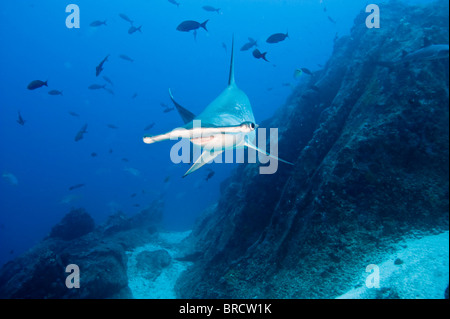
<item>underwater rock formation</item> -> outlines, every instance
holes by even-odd
[[[384,67],[381,62],[398,60],[402,55],[402,50],[414,51],[428,43],[439,44],[448,43],[448,2],[442,1],[423,7],[409,7],[399,1],[383,5],[382,25],[381,29],[368,29],[365,24],[366,13],[362,12],[356,19],[350,35],[336,41],[333,54],[325,67],[300,84],[284,106],[260,127],[279,127],[279,156],[296,164],[294,168],[280,163],[276,175],[260,175],[256,164],[241,165],[222,187],[223,192],[218,204],[210,207],[198,221],[186,243],[186,255],[196,253],[197,261],[177,282],[177,295],[182,298],[334,298],[352,287],[355,274],[360,274],[366,266],[380,261],[379,254],[392,250],[392,244],[407,236],[416,236],[448,230],[449,189],[449,60],[421,61],[409,64],[398,64],[390,68]]]
[[[130,217],[120,213],[113,216],[104,224],[96,227],[90,215],[83,209],[71,210],[52,230],[49,236],[23,255],[5,264],[0,270],[0,298],[96,298],[132,298],[128,285],[126,252],[153,239],[161,221],[163,206],[163,201],[155,201],[150,209],[146,209],[135,215]],[[69,264],[76,264],[80,271],[80,288],[66,288],[66,278],[71,274],[65,270]]]
[[[54,226],[51,231],[49,237],[54,238],[60,238],[66,240],[71,240],[82,236],[94,230],[95,226],[95,223],[91,216],[83,209],[76,209],[71,211],[65,215],[61,222]]]

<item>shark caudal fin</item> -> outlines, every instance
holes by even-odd
[[[286,161],[273,155],[259,148],[255,145],[248,141],[246,141],[244,145],[257,151],[263,154],[272,158],[290,165],[294,165],[293,163]]]
[[[228,86],[233,85],[235,84],[234,71],[234,33],[232,39],[231,56],[230,68],[229,75]]]
[[[218,151],[211,150],[213,151],[208,150],[204,150],[202,154],[199,156],[195,162],[190,168],[184,175],[183,178],[197,170],[207,163],[211,162],[214,158],[221,154],[225,150],[216,150]]]
[[[194,114],[182,106],[174,100],[171,90],[169,88],[169,94],[172,101],[181,117],[185,124],[186,124],[192,121],[196,117],[195,114]]]

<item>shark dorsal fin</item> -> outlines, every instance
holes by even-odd
[[[228,86],[233,85],[235,84],[234,73],[234,34],[232,38],[231,56],[230,68],[229,75]]]

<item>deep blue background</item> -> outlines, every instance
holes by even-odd
[[[131,215],[148,206],[154,198],[163,196],[165,200],[165,224],[168,229],[179,230],[190,228],[196,217],[219,196],[219,184],[236,164],[213,164],[216,175],[206,183],[207,170],[203,168],[184,179],[180,178],[188,168],[187,164],[173,165],[168,154],[173,142],[145,145],[141,137],[147,133],[162,133],[182,124],[177,112],[163,113],[160,101],[171,106],[168,96],[169,86],[179,102],[198,115],[225,87],[227,82],[232,34],[236,35],[235,70],[237,84],[250,98],[257,123],[271,116],[278,107],[284,103],[292,88],[282,83],[296,83],[292,72],[302,66],[315,71],[317,64],[325,64],[331,53],[336,32],[340,36],[348,34],[354,18],[370,1],[353,0],[333,1],[307,0],[303,1],[255,0],[200,1],[182,0],[179,8],[165,0],[130,1],[106,0],[63,1],[59,0],[33,1],[3,1],[0,10],[1,67],[0,86],[0,173],[13,173],[19,181],[15,187],[4,178],[0,179],[0,264],[16,256],[43,238],[56,223],[73,207],[85,207],[99,224],[117,209]],[[107,54],[111,55],[102,73],[114,81],[114,97],[105,91],[88,91],[87,86],[95,83],[104,84],[102,77],[95,77],[95,67]],[[192,33],[176,32],[177,25],[184,20],[196,20],[202,22],[207,19],[209,33],[200,28],[195,43]],[[81,13],[81,29],[68,29],[65,25],[66,16],[65,7],[71,3],[79,5]],[[252,58],[251,51],[240,52],[239,48],[247,41],[247,37],[257,38],[261,52],[266,51],[270,63]],[[265,39],[273,33],[287,31],[291,37],[278,44],[266,44]],[[142,25],[142,33],[128,34],[129,24],[119,17],[118,13],[124,13],[134,20],[136,26]],[[36,79],[48,80],[49,86],[32,91],[26,89],[29,82]],[[84,123],[88,123],[88,132],[81,141],[75,142],[74,137]],[[223,15],[204,11],[201,7],[206,4],[222,8]],[[106,20],[108,25],[95,28],[88,26],[93,20]],[[16,121],[19,109],[27,123],[21,127]],[[63,96],[48,96],[50,89],[63,90]],[[132,63],[119,59],[118,54],[125,54],[136,60]],[[66,205],[60,201],[69,194],[77,197]],[[69,186],[84,182],[85,187],[70,191]],[[152,122],[157,123],[150,132],[142,130]],[[141,173],[135,177],[126,168],[136,169]],[[69,110],[80,114],[79,119],[68,114]],[[108,129],[107,124],[119,126],[117,130]],[[328,14],[338,23],[334,24],[327,19]],[[222,42],[228,46],[228,53],[223,49]],[[90,157],[94,151],[98,156]]]

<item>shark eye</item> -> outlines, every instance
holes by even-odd
[[[250,127],[253,131],[255,128],[255,124],[254,123],[250,123]]]

